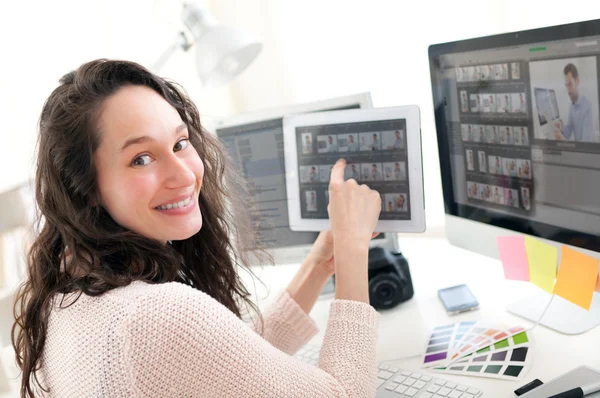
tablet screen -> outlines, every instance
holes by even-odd
[[[391,119],[385,120],[295,127],[298,171],[298,179],[301,208],[301,219],[329,219],[327,211],[329,180],[332,167],[339,158],[346,159],[345,179],[353,178],[360,184],[365,184],[380,193],[382,201],[382,209],[379,220],[410,220],[411,216],[406,133],[406,119]]]

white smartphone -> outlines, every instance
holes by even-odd
[[[438,290],[438,295],[442,303],[450,315],[476,310],[479,308],[479,303],[467,285],[463,284],[454,286]]]

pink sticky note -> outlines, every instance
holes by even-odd
[[[528,260],[525,245],[525,240],[523,236],[501,236],[497,238],[497,243],[504,270],[505,277],[509,279],[526,281],[530,280]]]

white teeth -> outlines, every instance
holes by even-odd
[[[188,197],[188,198],[182,201],[176,202],[171,204],[163,205],[156,208],[160,210],[165,210],[177,208],[181,208],[187,205],[191,202],[191,197]]]

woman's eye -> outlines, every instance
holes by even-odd
[[[175,152],[180,151],[186,148],[189,144],[189,139],[185,138],[177,142],[177,143],[174,148]]]
[[[150,163],[151,161],[151,157],[148,155],[137,156],[132,162],[132,165],[135,166],[144,166]]]

